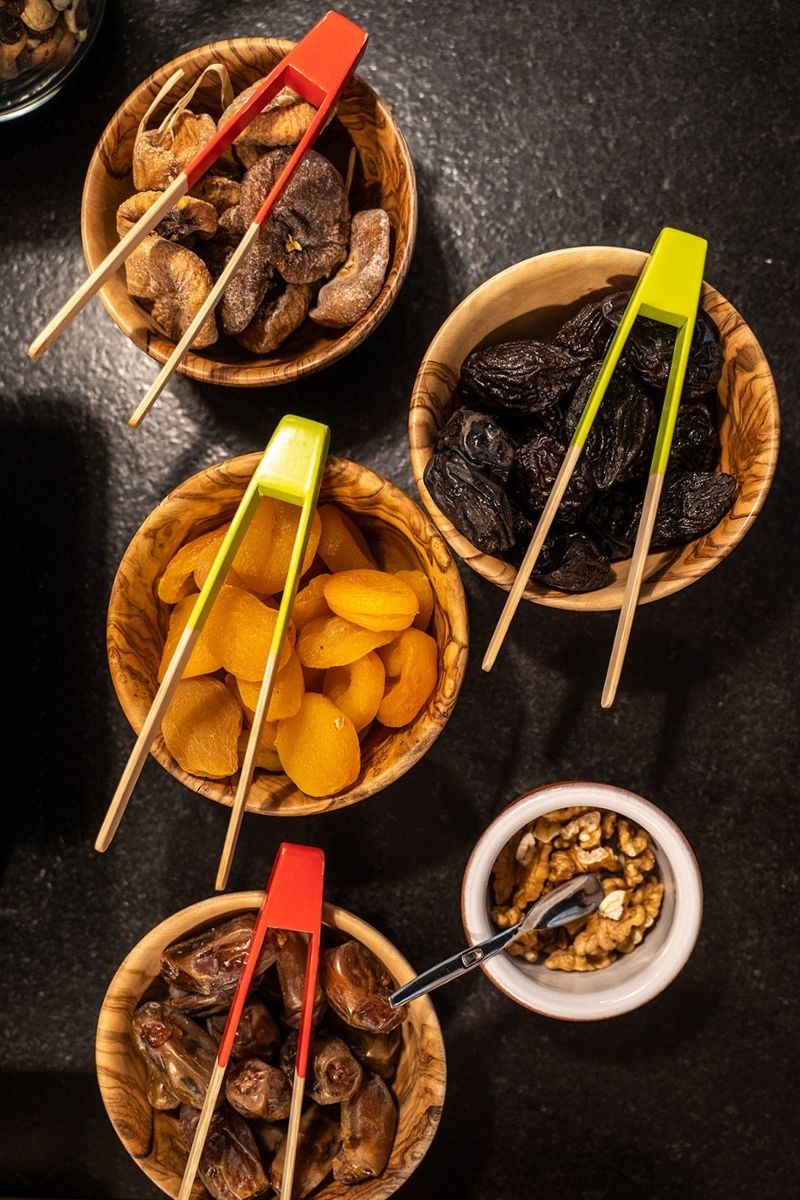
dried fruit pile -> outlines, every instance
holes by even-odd
[[[0,81],[9,81],[28,71],[51,72],[65,66],[70,60],[80,44],[86,40],[94,6],[92,0],[0,0]]]
[[[452,416],[441,430],[423,479],[436,505],[478,549],[518,563],[525,552],[630,293],[617,292],[584,306],[560,328],[552,344],[523,339],[474,350],[464,361]],[[604,587],[611,577],[611,563],[631,556],[674,344],[674,329],[642,317],[636,323],[605,396],[533,575],[548,587],[569,592],[585,592]],[[690,542],[713,529],[732,505],[738,482],[736,476],[717,471],[719,448],[715,409],[715,389],[721,374],[722,354],[712,321],[701,311],[696,324],[668,470],[651,544],[654,550]]]
[[[361,743],[373,721],[394,730],[415,719],[435,688],[438,673],[436,640],[428,633],[435,603],[428,579],[421,570],[381,571],[359,529],[339,507],[321,505],[313,521],[300,584],[259,744],[255,766],[268,771],[283,771],[309,796],[330,796],[352,785],[361,770]],[[299,508],[276,500],[262,499],[185,669],[161,726],[168,752],[188,774],[225,779],[239,770],[253,719],[298,522]],[[192,540],[176,553],[158,582],[158,597],[172,609],[158,678],[164,674],[227,529],[226,525]]]
[[[665,886],[658,879],[656,859],[647,832],[632,825],[616,813],[577,806],[548,813],[520,831],[505,845],[492,869],[495,906],[491,911],[492,919],[501,930],[517,923],[531,904],[563,882],[588,872],[600,875],[605,896],[596,912],[556,929],[537,930],[521,935],[509,948],[509,953],[534,964],[542,957],[545,968],[586,972],[608,967],[622,954],[629,954],[639,945],[659,914]]]
[[[391,1009],[387,999],[396,985],[378,958],[360,942],[350,941],[329,947],[321,956],[307,1084],[307,1103],[301,1119],[293,1196],[307,1197],[332,1174],[335,1181],[350,1185],[381,1176],[394,1143],[397,1120],[396,1103],[390,1089],[401,1047],[405,1008]],[[212,1121],[198,1171],[213,1200],[250,1200],[280,1190],[306,959],[306,935],[284,931],[269,931],[234,1042],[222,1099]],[[254,924],[254,914],[244,913],[164,950],[161,960],[160,998],[149,998],[132,1017],[133,1041],[146,1066],[148,1102],[157,1110],[174,1113],[175,1140],[189,1148]]]
[[[329,159],[312,149],[306,154],[254,244],[228,284],[215,315],[209,315],[192,344],[197,349],[208,347],[224,335],[259,356],[275,350],[309,318],[321,326],[339,330],[353,325],[368,311],[383,285],[389,261],[391,227],[388,215],[381,208],[350,213],[348,185]],[[169,338],[178,341],[195,316],[315,115],[315,109],[287,87],[243,130],[230,149],[126,260],[127,287]],[[215,135],[219,125],[240,109],[260,80],[234,98],[225,66],[214,64],[201,75],[195,86],[211,71],[219,76],[221,117],[190,110],[194,87],[155,128],[147,128],[149,113],[142,119],[133,150],[132,173],[135,192],[117,211],[117,231],[120,238]]]

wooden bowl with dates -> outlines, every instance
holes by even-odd
[[[519,525],[512,501],[513,529],[506,537],[514,544],[502,553],[479,548],[436,503],[426,483],[442,429],[458,408],[481,409],[470,389],[475,380],[461,371],[472,352],[533,339],[554,348],[554,361],[579,378],[577,384],[567,380],[563,397],[547,411],[514,412],[509,434],[514,456],[508,487],[528,486],[530,458],[519,472],[520,452],[530,434],[520,418],[532,418],[538,447],[547,444],[552,458],[547,471],[538,465],[539,479],[557,469],[572,429],[568,424],[574,402],[591,378],[586,365],[601,359],[613,328],[608,324],[602,344],[577,367],[564,325],[589,305],[614,313],[607,297],[631,289],[647,257],[642,251],[613,247],[577,247],[550,252],[516,264],[482,284],[451,313],[430,344],[416,378],[410,406],[409,433],[412,468],[425,508],[454,551],[475,571],[504,590],[510,589],[546,493],[527,492],[522,499],[529,507]],[[716,380],[697,404],[689,405],[685,393],[681,411],[703,409],[709,437],[714,440],[715,463],[703,466],[703,484],[713,472],[724,473],[727,509],[712,527],[680,544],[667,538],[648,556],[640,603],[663,598],[689,585],[719,564],[740,541],[764,504],[776,468],[780,422],[777,396],[769,365],[755,336],[732,305],[710,285],[704,284],[701,298],[702,320],[716,342]],[[559,590],[546,580],[558,577],[559,566],[528,582],[525,598],[547,606],[583,611],[619,609],[624,595],[635,528],[637,500],[627,477],[621,473],[603,496],[622,496],[630,514],[621,551],[602,542],[591,589]],[[636,378],[636,386],[650,409],[650,435],[652,439],[663,393]],[[649,461],[649,453],[636,463],[641,490]],[[555,411],[563,425],[549,430],[544,419]],[[574,534],[565,527],[562,537],[585,538],[578,524]],[[668,499],[670,471],[658,515]],[[597,332],[588,319],[585,333]],[[589,546],[596,527],[589,524]],[[671,465],[676,461],[677,430]],[[581,458],[589,457],[589,442]],[[693,480],[702,474],[693,468]]]
[[[417,224],[417,197],[413,164],[403,135],[385,104],[358,75],[353,75],[343,90],[335,116],[317,140],[315,151],[331,162],[341,178],[338,187],[351,178],[347,197],[351,214],[382,209],[388,219],[388,260],[381,284],[370,287],[368,307],[346,327],[322,324],[301,315],[268,342],[256,320],[246,327],[227,330],[220,315],[226,301],[217,309],[217,340],[189,352],[178,369],[195,380],[228,386],[253,387],[277,385],[315,372],[336,361],[360,344],[385,317],[403,284],[412,256]],[[93,154],[85,180],[81,216],[82,241],[87,264],[92,271],[118,242],[117,214],[121,204],[135,196],[133,161],[138,128],[164,83],[180,68],[183,75],[147,118],[145,129],[157,129],[175,104],[213,62],[227,68],[233,98],[270,72],[295,44],[289,40],[242,37],[195,48],[162,66],[132,92],[109,122]],[[177,340],[165,334],[176,314],[163,318],[163,308],[130,295],[124,267],[101,288],[100,299],[122,332],[159,363],[165,363]],[[191,113],[219,119],[224,106],[217,75],[206,75],[190,102]],[[213,279],[220,269],[227,243],[221,232],[206,243],[207,229],[187,243],[204,260],[200,267]],[[227,169],[237,187],[256,155],[249,143],[250,158],[237,150],[215,165],[211,173]],[[169,278],[174,291],[190,291],[185,264]],[[280,275],[276,270],[258,313],[279,294]],[[288,144],[289,134],[267,143],[271,153]],[[224,221],[225,202],[205,194]],[[156,231],[179,242],[182,235],[162,230],[163,222]],[[207,250],[220,243],[217,267]],[[180,315],[179,333],[189,326],[189,313]],[[225,236],[232,242],[239,229],[238,219]],[[145,183],[148,188],[167,186],[163,180]],[[276,340],[280,343],[268,351],[264,348]],[[305,290],[316,292],[317,282]]]
[[[421,509],[399,489],[364,466],[330,456],[326,464],[317,511],[323,527],[329,513],[337,513],[356,530],[379,572],[410,572],[428,593],[424,630],[406,630],[428,654],[428,692],[418,695],[413,717],[403,724],[378,710],[371,723],[349,725],[355,754],[347,784],[328,793],[307,783],[292,766],[281,742],[273,743],[283,759],[257,768],[247,799],[247,811],[280,816],[297,816],[335,810],[355,803],[379,792],[409,770],[424,754],[442,730],[456,702],[466,666],[468,631],[466,604],[458,569],[445,543]],[[135,535],[118,567],[108,609],[107,644],[110,670],[117,697],[135,732],[140,731],[157,689],[171,620],[179,609],[164,602],[163,577],[180,550],[210,532],[220,530],[234,513],[261,455],[250,454],[215,465],[184,482],[158,505]],[[155,759],[181,782],[215,802],[232,805],[238,776],[235,736],[231,750],[233,767],[226,777],[208,777],[179,764],[160,733],[151,748]],[[319,571],[323,582],[329,578],[318,554],[302,578],[293,611],[299,632],[292,657],[302,657],[300,643],[308,626],[301,628],[299,606],[308,581]],[[331,696],[327,670],[311,675],[304,660],[299,686],[303,697],[319,691]],[[237,686],[226,668],[203,677],[209,690],[218,692],[227,706]],[[308,771],[323,754],[304,750],[316,737],[304,742],[300,734],[301,769]],[[390,649],[395,634],[389,633],[371,655],[361,648],[358,653],[373,660]],[[263,611],[263,605],[239,586],[226,590]],[[190,676],[190,661],[178,689],[199,682]],[[239,730],[239,767],[248,716]],[[173,713],[180,696],[176,691],[164,720]],[[278,605],[274,593],[261,598],[274,608]],[[257,641],[265,654],[270,635]],[[392,671],[387,664],[385,680],[387,689]],[[272,551],[263,556],[271,563]]]
[[[162,950],[243,913],[255,913],[264,897],[255,891],[216,896],[176,913],[146,934],[127,956],[110,983],[99,1014],[96,1038],[96,1064],[99,1086],[106,1111],[124,1147],[148,1177],[168,1196],[177,1196],[187,1153],[175,1111],[154,1110],[148,1100],[147,1068],[135,1045],[132,1017],[142,1003],[164,997],[167,988],[160,976]],[[429,1148],[439,1124],[446,1087],[445,1048],[439,1023],[429,996],[408,1006],[406,1019],[398,1026],[401,1040],[394,1073],[389,1082],[397,1119],[393,1143],[384,1171],[377,1177],[349,1187],[330,1178],[312,1191],[313,1200],[341,1200],[352,1195],[367,1200],[386,1200],[409,1178]],[[356,940],[372,952],[399,987],[416,974],[398,950],[377,930],[344,909],[326,903],[323,913],[323,945]],[[198,1180],[191,1194],[199,1198],[209,1196]],[[322,1111],[338,1117],[339,1105],[329,1104]]]

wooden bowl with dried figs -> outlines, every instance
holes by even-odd
[[[417,202],[414,170],[405,140],[387,107],[356,74],[343,89],[335,114],[301,164],[259,238],[232,279],[215,314],[207,320],[178,370],[202,382],[247,387],[276,385],[314,372],[337,360],[363,341],[388,312],[407,274],[416,234]],[[192,320],[315,112],[288,88],[283,90],[134,252],[99,295],[120,330],[158,362],[164,363]],[[243,93],[272,70],[295,43],[277,39],[241,38],[195,48],[163,66],[133,91],[106,127],[90,163],[84,187],[81,217],[82,242],[88,267],[93,270],[163,190],[213,136],[223,115],[241,106]]]
[[[455,552],[480,574],[506,591],[510,588],[614,330],[647,256],[640,251],[611,247],[577,247],[547,253],[516,264],[482,284],[451,313],[434,338],[418,371],[411,402],[409,429],[412,468],[426,509]],[[675,436],[639,601],[657,600],[691,584],[723,560],[743,536],[762,507],[774,475],[779,443],[779,408],[770,368],[754,335],[731,304],[711,286],[704,284]],[[672,350],[672,336],[664,325],[647,319],[637,321],[524,596],[540,604],[575,610],[612,610],[621,607]]]
[[[278,816],[301,816],[349,806],[382,790],[412,767],[440,734],[455,705],[466,667],[468,632],[466,604],[458,568],[441,537],[419,506],[389,482],[362,465],[329,456],[289,629],[262,733],[246,810]],[[184,784],[219,803],[232,804],[295,534],[298,508],[263,497],[166,712],[151,752],[160,764]],[[133,729],[141,728],[190,611],[260,456],[254,453],[218,464],[185,481],[159,504],[136,533],[119,566],[110,597],[107,630],[109,666],[117,696]]]
[[[323,912],[323,951],[305,1110],[302,1120],[294,1193],[320,1200],[343,1200],[348,1196],[385,1200],[406,1182],[427,1152],[439,1124],[446,1086],[445,1047],[436,1014],[428,996],[401,1010],[390,1010],[385,995],[415,976],[407,961],[381,933],[348,911],[326,903]],[[262,892],[244,892],[210,898],[178,912],[147,933],[128,955],[110,983],[99,1014],[96,1041],[97,1076],[106,1111],[124,1147],[148,1177],[167,1195],[177,1196],[193,1129]],[[280,1187],[294,1039],[301,1001],[305,953],[301,935],[270,931],[239,1027],[219,1109],[213,1119],[193,1196],[265,1196]]]

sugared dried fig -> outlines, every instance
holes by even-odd
[[[153,318],[169,338],[177,342],[184,334],[210,292],[212,285],[211,276],[205,264],[194,252],[183,246],[167,241],[155,234],[150,234],[131,254],[125,263],[128,291],[134,298],[151,303],[150,312]],[[205,348],[217,340],[217,327],[212,313],[204,323],[193,343],[193,348]]]
[[[206,174],[192,189],[190,194],[212,205],[219,216],[232,207],[238,205],[240,196],[240,182],[223,174]]]
[[[255,353],[262,354],[269,353],[283,343],[303,322],[307,314],[311,300],[311,288],[302,284],[288,284],[285,290],[273,298],[269,293],[262,303],[255,317],[237,339],[244,347]]]
[[[320,289],[316,304],[308,315],[318,323],[335,328],[346,328],[351,326],[365,314],[379,293],[384,281],[389,260],[391,225],[384,209],[372,209],[356,212],[351,223],[349,255],[345,263],[331,280]]]
[[[260,241],[256,240],[234,273],[224,292],[220,306],[220,323],[225,334],[234,335],[242,333],[254,319],[275,275],[275,269],[267,258]]]
[[[167,240],[191,245],[196,237],[206,241],[216,233],[218,223],[216,212],[210,204],[191,196],[185,196],[178,201],[174,207],[155,228],[154,233]],[[118,207],[116,219],[117,234],[122,238],[161,195],[158,191],[146,191],[133,194]]]
[[[346,257],[349,228],[349,210],[341,176],[329,160],[311,149],[302,160],[261,232],[261,239],[268,258],[289,283],[313,283],[326,275]],[[243,220],[248,226],[261,207],[291,155],[291,150],[279,149],[266,154],[247,172],[242,183],[240,205]]]
[[[316,109],[288,87],[281,90],[250,123],[237,138],[234,143],[238,151],[243,144],[263,148],[294,146],[308,129],[316,113]],[[263,80],[259,80],[240,93],[223,113],[219,120],[220,127],[240,110]]]
[[[148,190],[164,190],[185,168],[199,152],[216,135],[216,123],[209,114],[195,114],[184,108],[162,132],[159,128],[148,130],[140,129],[135,140],[132,159],[133,182],[137,191]]]

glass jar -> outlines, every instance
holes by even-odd
[[[9,120],[37,108],[58,92],[89,50],[101,22],[106,0],[0,0],[0,121]]]

